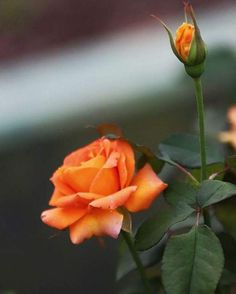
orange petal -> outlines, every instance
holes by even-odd
[[[41,218],[43,222],[52,227],[59,229],[63,229],[72,224],[78,220],[87,213],[87,209],[71,208],[54,208],[45,211],[41,214]]]
[[[71,194],[75,194],[75,192],[88,192],[91,184],[99,171],[99,169],[95,168],[87,168],[73,167],[69,167],[64,170],[62,177],[63,181],[64,182],[73,189],[73,193],[69,193]]]
[[[108,235],[114,238],[117,238],[120,232],[122,225],[123,215],[115,211],[104,210],[98,209],[92,209],[89,214],[86,215],[75,223],[70,226],[70,237],[73,244],[79,244],[93,236],[101,236]]]
[[[91,202],[89,205],[95,207],[105,209],[111,209],[113,210],[120,206],[121,206],[127,201],[130,196],[132,192],[133,192],[138,188],[135,186],[132,186],[125,188],[109,196],[97,199]]]
[[[65,195],[63,194],[56,188],[55,188],[50,200],[49,203],[50,206],[56,206],[56,203],[58,200],[59,199]]]
[[[80,162],[84,162],[90,159],[91,157],[90,155],[92,151],[92,153],[97,154],[99,153],[100,145],[100,139],[98,139],[82,148],[80,148],[76,150],[67,156],[65,157],[63,165],[70,166],[78,166],[82,163]]]
[[[82,168],[95,168],[99,169],[105,164],[106,160],[106,158],[102,155],[97,155],[97,156],[85,162],[82,162],[80,166]]]
[[[98,199],[102,197],[104,196],[100,194],[91,193],[90,192],[88,193],[84,193],[80,192],[79,194],[81,198],[92,201],[93,200]]]
[[[187,60],[191,46],[192,41],[194,36],[195,29],[193,25],[188,23],[184,23],[177,29],[176,33],[176,37],[175,44],[177,50],[181,57],[185,60]]]
[[[118,172],[116,167],[117,165],[117,161],[119,157],[120,156],[118,152],[112,152],[103,167],[102,167],[94,178],[92,184],[91,184],[89,192],[104,195],[109,195],[114,193],[118,191],[120,187],[119,178]]]
[[[62,170],[61,176],[61,180],[69,186],[75,191],[73,192],[88,192],[91,184],[94,179],[96,175],[104,164],[105,162],[105,157],[100,155],[99,155],[94,158],[93,158],[86,162],[81,164],[79,167],[63,167]],[[75,193],[71,193],[69,194],[73,194]]]
[[[118,162],[118,170],[120,181],[120,186],[122,190],[126,185],[128,177],[128,174],[126,164],[126,159],[124,154],[122,153],[121,152],[120,158]]]
[[[70,187],[63,181],[63,171],[66,169],[63,167],[59,167],[61,168],[58,168],[51,178],[50,180],[52,181],[54,185],[57,189],[59,191],[64,195],[67,195],[74,194],[75,191]]]
[[[118,160],[120,156],[120,153],[113,151],[112,151],[106,162],[103,167],[104,168],[109,168],[116,167],[118,163]]]
[[[135,212],[147,209],[155,199],[167,186],[154,172],[149,164],[146,164],[143,168],[139,170],[137,174],[134,178],[132,182],[132,185],[137,185],[138,187],[136,191],[130,196],[128,200],[125,204],[125,206],[129,211],[134,212]]]
[[[103,138],[101,142],[104,149],[105,154],[106,158],[109,156],[111,148],[111,144],[112,145],[110,140],[106,138]]]
[[[86,207],[89,203],[90,202],[96,199],[103,197],[103,195],[96,194],[92,193],[84,193],[80,192],[82,193],[77,193],[75,194],[62,197],[61,197],[56,200],[55,199],[54,205],[58,207],[82,207],[80,208]]]
[[[97,173],[96,177],[94,177],[93,181],[91,184],[89,192],[97,194],[105,195],[109,195],[114,193],[118,191],[120,186],[119,184],[119,180],[117,168],[103,168]]]
[[[134,152],[131,146],[126,142],[122,140],[117,140],[117,150],[121,153],[123,153],[125,157],[125,161],[127,172],[127,180],[125,186],[128,186],[130,183],[134,175],[135,167],[135,163]]]

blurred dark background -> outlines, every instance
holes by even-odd
[[[155,14],[172,24],[179,24],[183,22],[182,1],[166,1],[148,0],[142,1],[88,0],[84,1],[70,0],[0,0],[0,107],[1,111],[0,126],[0,158],[2,186],[1,192],[0,221],[0,294],[95,293],[111,294],[116,293],[115,276],[115,268],[117,261],[117,242],[105,237],[105,248],[95,238],[79,246],[71,245],[67,232],[56,231],[45,226],[40,220],[40,214],[45,209],[53,189],[49,179],[53,172],[61,163],[65,155],[97,137],[93,126],[105,122],[112,122],[122,127],[127,137],[139,143],[144,143],[154,149],[160,140],[167,137],[170,133],[196,131],[195,103],[190,81],[181,70],[182,66],[171,54],[167,38],[161,27],[150,18],[149,14]],[[206,43],[209,38],[209,56],[203,81],[205,88],[207,123],[209,136],[215,137],[218,132],[226,128],[226,110],[235,100],[236,85],[235,81],[236,71],[235,39],[236,11],[235,1],[197,1],[191,1],[198,16],[203,35],[206,29]],[[144,48],[142,60],[132,60],[132,52],[126,48],[140,48]],[[165,49],[168,60],[160,60]],[[74,67],[70,56],[77,60]],[[122,68],[117,65],[124,58]],[[88,95],[81,95],[81,87]],[[109,66],[102,66],[109,59]],[[119,48],[115,46],[118,38]],[[228,34],[222,34],[225,28]],[[83,71],[86,62],[86,72]],[[81,79],[84,74],[87,79]]]

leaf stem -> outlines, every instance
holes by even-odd
[[[199,222],[201,214],[201,208],[197,208],[196,213],[197,211],[196,220],[196,226],[199,226]]]
[[[125,241],[134,260],[137,266],[141,279],[142,280],[145,291],[146,294],[151,294],[153,293],[150,285],[146,275],[144,267],[140,258],[134,246],[134,245],[131,234],[126,232],[122,230],[121,232],[122,236]]]
[[[195,92],[196,99],[197,105],[198,118],[199,130],[200,153],[201,161],[201,181],[205,180],[206,178],[206,152],[205,133],[204,113],[204,107],[203,96],[201,79],[200,78],[196,78],[192,80],[194,80]]]
[[[175,164],[177,168],[189,177],[195,184],[199,185],[199,183],[197,179],[187,170],[183,167],[177,163]]]
[[[209,180],[214,180],[215,178],[223,173],[228,172],[226,171],[230,170],[230,167],[226,166],[228,167],[226,167],[223,169],[213,174],[209,177]]]

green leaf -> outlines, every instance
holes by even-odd
[[[140,163],[139,161],[140,168],[147,162],[151,165],[153,169],[157,174],[161,171],[163,167],[165,162],[161,159],[156,156],[152,150],[145,146],[137,144],[131,143],[134,149],[142,154],[142,156],[140,159]]]
[[[168,203],[174,206],[178,205],[181,201],[191,206],[196,204],[197,193],[198,191],[198,187],[192,185],[187,182],[177,182],[175,181],[167,186],[169,187],[164,192],[164,196]]]
[[[202,184],[198,193],[198,201],[199,205],[203,208],[210,205],[214,204],[230,197],[236,194],[236,185],[229,183],[217,180],[207,180],[202,183]]]
[[[201,163],[199,151],[199,140],[198,136],[187,134],[174,134],[169,137],[160,144],[159,148],[162,154],[161,159],[166,160],[167,162],[171,159],[172,161],[176,162],[185,167],[192,168],[197,168],[201,166]],[[222,155],[216,146],[215,142],[208,141],[206,145],[207,165],[223,161],[223,157]]]
[[[163,282],[167,294],[200,294],[198,293],[207,294],[213,294],[215,290],[223,269],[224,259],[222,247],[217,237],[208,227],[204,226],[196,227],[196,226],[191,229],[191,231],[185,234],[174,236],[170,239],[166,247],[162,263]]]
[[[194,212],[194,209],[187,205],[188,204],[182,204],[175,207],[170,206],[163,208],[154,216],[144,222],[139,228],[135,237],[135,245],[137,250],[141,251],[146,250],[152,247],[159,242],[171,226],[179,222],[183,221]]]

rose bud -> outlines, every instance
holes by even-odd
[[[173,52],[176,56],[185,66],[186,72],[193,78],[197,78],[201,76],[204,71],[204,63],[206,56],[207,51],[206,46],[204,42],[201,37],[200,31],[195,18],[194,12],[192,7],[189,3],[185,3],[185,11],[186,21],[177,29],[176,34],[175,41],[172,34],[169,28],[158,18],[153,16],[158,19],[167,31],[170,41],[171,47]],[[187,21],[188,15],[192,20],[192,24]]]
[[[117,239],[121,229],[124,229],[125,217],[122,211],[127,210],[131,212],[136,212],[147,209],[167,186],[155,173],[148,163],[136,173],[134,152],[130,144],[125,141],[120,139],[113,140],[103,137],[73,152],[66,157],[62,166],[58,168],[51,178],[55,188],[48,205],[55,207],[43,212],[41,216],[43,222],[52,227],[59,229],[69,228],[71,241],[75,244],[79,244],[93,236],[98,236],[108,235]]]

